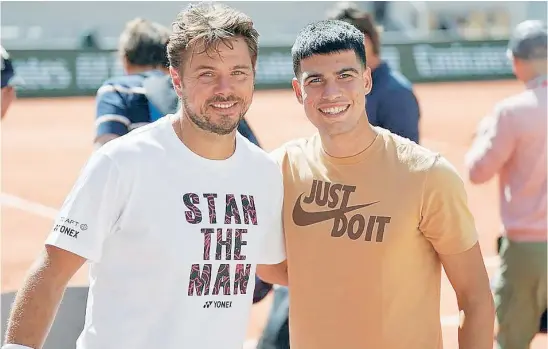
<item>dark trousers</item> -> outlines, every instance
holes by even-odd
[[[274,298],[272,308],[268,318],[267,323],[257,346],[257,349],[290,349],[289,340],[289,298],[288,289],[285,287],[279,287],[274,290]]]

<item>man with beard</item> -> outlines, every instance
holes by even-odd
[[[119,54],[125,74],[107,79],[98,90],[96,96],[96,124],[95,147],[99,147],[111,140],[124,135],[137,128],[151,123],[168,114],[175,113],[180,107],[179,98],[175,90],[168,69],[169,64],[166,53],[166,47],[169,36],[169,30],[160,24],[141,18],[137,18],[128,22],[119,39]],[[242,119],[239,124],[238,131],[255,144],[259,145],[257,140],[246,120]]]
[[[182,104],[180,111],[105,144],[93,154],[64,203],[46,242],[44,250],[30,271],[15,300],[7,329],[5,349],[42,347],[68,281],[87,260],[90,264],[90,287],[85,324],[76,345],[76,349],[162,348],[241,349],[245,336],[253,294],[255,272],[257,263],[276,264],[285,259],[281,214],[283,195],[282,174],[276,163],[262,150],[237,133],[238,124],[248,110],[252,99],[258,50],[258,34],[248,16],[229,7],[214,3],[200,3],[181,12],[174,23],[167,50],[173,82]]]

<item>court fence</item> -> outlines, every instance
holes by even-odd
[[[433,82],[466,81],[507,79],[512,77],[512,69],[506,54],[507,40],[481,41],[421,42],[383,45],[381,55],[393,69],[399,71],[414,83]],[[93,96],[104,81],[110,77],[123,73],[118,54],[113,50],[14,50],[10,52],[16,71],[26,82],[17,94],[21,97],[44,97]],[[261,47],[257,66],[256,89],[283,89],[290,88],[293,75],[290,47]]]

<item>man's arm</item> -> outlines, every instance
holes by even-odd
[[[479,244],[477,242],[472,248],[464,252],[452,255],[440,255],[440,259],[444,268],[446,274],[456,294],[459,309],[462,313],[463,318],[459,327],[458,337],[460,349],[492,348],[493,344],[493,340],[495,316],[495,310],[492,293],[489,286],[488,277]]]
[[[515,143],[514,130],[515,125],[512,124],[510,114],[499,106],[492,115],[486,117],[481,121],[474,139],[472,146],[466,155],[465,162],[468,172],[469,181],[475,184],[481,184],[486,182],[492,178],[503,166],[509,159],[513,152]]]
[[[381,127],[386,129],[393,133],[409,139],[419,144],[419,132],[420,110],[418,102],[412,91],[401,89],[396,91],[386,91],[388,98],[383,101],[378,110],[378,116]]]
[[[467,196],[463,182],[455,168],[446,160],[439,155],[428,173],[424,184],[423,201],[421,212],[422,217],[419,227],[424,236],[429,240],[437,253],[457,296],[459,311],[464,312],[465,320],[459,332],[459,349],[492,349],[495,317],[493,301],[488,277],[480,250],[474,219],[468,207]]]
[[[127,181],[123,181],[117,166],[104,152],[103,148],[93,154],[85,166],[63,204],[46,240],[44,251],[31,268],[16,298],[10,318],[6,335],[6,343],[24,345],[37,349],[41,348],[49,331],[68,281],[86,260],[97,262],[101,259],[104,242],[108,234],[114,231],[122,210],[122,206],[128,191]]]
[[[264,247],[264,255],[263,262],[257,266],[257,274],[260,279],[271,284],[275,284],[287,286],[288,282],[288,271],[286,256],[285,237],[283,217],[284,197],[284,189],[283,168],[280,166],[284,163],[285,151],[282,147],[271,152],[270,156],[276,163],[277,178],[275,183],[271,186],[273,196],[276,200],[272,211],[273,215],[270,226],[270,231]]]
[[[114,139],[124,135],[129,132],[129,127],[131,123],[124,100],[122,97],[122,92],[118,91],[116,86],[108,84],[104,84],[97,92],[96,99],[96,118],[95,122],[96,130],[96,136],[94,142],[95,150],[108,142]]]
[[[6,344],[18,344],[38,349],[43,346],[54,319],[68,282],[84,263],[85,259],[77,255],[53,246],[46,246],[41,255],[32,266],[21,288],[16,295],[7,326],[5,340]]]
[[[275,284],[284,286],[288,286],[288,271],[287,262],[286,260],[280,263],[271,265],[262,264],[257,266],[257,274],[260,279],[266,282],[271,284]]]

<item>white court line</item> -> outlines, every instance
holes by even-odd
[[[57,215],[58,210],[35,202],[26,200],[19,197],[4,193],[0,193],[0,205],[18,209],[30,213],[46,218],[55,219]]]
[[[54,219],[57,215],[57,210],[53,208],[31,201],[23,199],[19,197],[4,193],[0,193],[0,205],[18,209],[46,218]],[[459,315],[441,316],[441,324],[445,327],[451,327],[458,326],[459,322]],[[485,264],[487,268],[497,267],[499,264],[499,258],[496,256],[492,256],[484,258]],[[254,349],[257,342],[256,340],[248,340],[244,345],[244,349]]]

